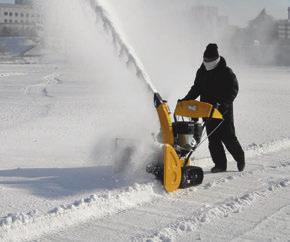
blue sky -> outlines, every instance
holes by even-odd
[[[213,5],[219,7],[220,14],[230,16],[230,22],[233,24],[245,26],[249,20],[254,18],[263,8],[266,8],[268,14],[270,14],[278,19],[287,19],[287,8],[290,7],[290,0],[193,0],[191,1],[201,4],[206,4]],[[0,0],[0,3],[13,3],[15,0]],[[167,1],[170,2],[170,0]]]

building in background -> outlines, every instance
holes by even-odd
[[[18,0],[13,4],[0,4],[0,36],[37,36],[37,31],[41,23],[41,18],[40,14],[36,12],[33,6],[31,1]]]
[[[0,4],[0,62],[10,62],[21,61],[26,57],[28,52],[30,52],[39,46],[39,31],[41,30],[42,22],[42,18],[38,11],[34,7],[33,2],[28,0],[16,0],[14,4]]]
[[[32,4],[32,0],[15,0],[15,4],[26,4],[27,5]]]
[[[263,9],[258,15],[257,17],[252,20],[250,20],[248,25],[246,29],[246,33],[248,40],[250,44],[259,45],[259,44],[264,45],[269,45],[276,41],[277,41],[277,21],[270,15],[266,12],[266,9]]]
[[[250,64],[259,65],[290,65],[290,8],[288,8],[288,19],[278,20],[273,17],[267,13],[266,9],[264,9],[253,19],[249,21],[247,27],[243,28],[238,28],[233,35],[231,41],[231,49],[237,58],[243,62]]]
[[[279,20],[278,25],[278,35],[280,40],[283,40],[290,41],[290,7],[288,7],[288,19],[284,20]]]
[[[278,27],[279,50],[277,56],[277,63],[282,65],[286,64],[290,65],[290,7],[288,7],[288,18],[286,19],[280,20],[279,19],[277,29]]]
[[[230,25],[228,17],[220,15],[217,7],[213,6],[198,5],[191,8],[192,21],[192,25],[195,31],[195,35],[198,40],[199,37],[201,41],[216,42],[223,48],[225,54],[236,61],[249,64],[258,65],[273,65],[277,64],[282,65],[290,65],[290,6],[288,9],[288,19],[280,20],[275,19],[274,17],[267,13],[266,9],[262,9],[253,19],[249,21],[247,26],[243,28]]]

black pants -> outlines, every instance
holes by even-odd
[[[219,125],[221,121],[215,120],[207,121],[206,126],[207,133],[209,136],[209,148],[212,159],[215,164],[215,166],[223,169],[227,169],[227,160],[224,148],[224,145],[230,153],[236,161],[236,162],[240,162],[245,161],[244,152],[237,138],[235,133],[235,129],[233,120],[226,120],[211,134],[212,131]]]

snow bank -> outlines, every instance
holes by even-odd
[[[255,143],[250,144],[246,149],[246,153],[247,157],[252,157],[258,155],[263,155],[269,153],[276,152],[282,150],[289,149],[290,147],[290,139],[288,138],[283,138],[285,139],[271,141],[271,142],[260,144],[259,145]]]
[[[45,214],[40,214],[36,211],[25,214],[21,213],[17,214],[9,214],[0,220],[0,237],[1,241],[17,241],[34,239],[46,233],[50,233],[55,232],[63,228],[81,223],[93,218],[99,218],[139,206],[145,203],[152,202],[152,200],[157,199],[163,192],[154,190],[156,189],[154,183],[142,185],[136,184],[121,190],[114,190],[108,191],[98,194],[94,194],[90,196],[73,202],[74,203],[59,206],[49,211]]]
[[[49,210],[45,215],[37,211],[33,211],[26,213],[9,214],[0,220],[0,238],[6,241],[16,241],[26,239],[34,239],[46,233],[55,232],[63,228],[85,222],[90,219],[95,219],[114,214],[128,209],[135,208],[143,204],[152,202],[156,199],[164,198],[167,194],[163,190],[159,182],[153,183],[137,184],[121,189],[106,191],[91,195],[68,204],[61,205]],[[136,240],[144,239],[150,241],[170,241],[180,234],[194,231],[203,223],[207,223],[213,220],[228,216],[233,213],[236,213],[245,208],[252,205],[256,200],[263,199],[275,191],[290,186],[289,178],[280,178],[280,179],[268,181],[265,188],[264,188],[237,196],[225,201],[217,206],[206,206],[198,210],[190,218],[183,218],[163,229],[157,233],[153,233],[152,236],[136,236]],[[205,190],[211,189],[216,186],[234,179],[253,176],[265,171],[263,167],[251,171],[246,171],[218,179],[212,182],[204,184],[197,188]],[[275,152],[282,150],[289,146],[289,139],[268,144],[260,145],[264,154]],[[290,164],[286,163],[276,167],[274,169],[284,168]],[[260,152],[250,154],[260,155]],[[183,191],[193,190],[191,188]]]
[[[0,73],[0,78],[6,77],[17,76],[24,76],[28,74],[29,73],[14,72],[8,73],[10,72],[6,73]]]
[[[168,225],[157,232],[153,232],[150,236],[146,235],[142,236],[142,235],[136,237],[131,240],[135,241],[146,241],[150,242],[167,241],[176,241],[176,239],[183,234],[189,233],[194,231],[198,229],[201,225],[209,223],[222,218],[230,216],[235,213],[240,213],[244,209],[253,206],[257,201],[265,199],[270,196],[275,196],[275,192],[290,186],[290,181],[286,178],[284,179],[279,179],[275,181],[269,182],[263,188],[228,199],[221,203],[213,206],[205,205],[201,208],[194,212],[191,216],[187,217],[181,218],[174,223]]]
[[[30,85],[26,87],[24,92],[26,96],[27,95],[37,95],[44,96],[48,97],[49,95],[48,91],[48,87],[56,84],[60,84],[61,83],[61,79],[60,78],[61,74],[57,73],[53,73],[43,77],[43,81],[41,83],[37,84]]]

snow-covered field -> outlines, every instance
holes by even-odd
[[[109,0],[105,6],[112,17],[112,23],[116,31],[122,30],[121,39],[127,46],[113,46],[111,28],[96,27],[90,17],[80,18],[80,1],[72,0],[69,9],[57,8],[62,17],[65,10],[68,16],[78,17],[81,27],[62,32],[70,37],[65,40],[66,48],[74,48],[68,56],[69,63],[54,61],[50,64],[26,65],[0,64],[0,241],[198,241],[246,241],[287,241],[290,237],[290,115],[289,108],[290,100],[289,67],[248,67],[229,62],[239,78],[240,93],[235,103],[235,115],[237,134],[246,152],[246,170],[240,174],[230,156],[228,172],[213,175],[209,171],[212,166],[206,143],[195,153],[194,164],[204,167],[205,177],[203,185],[168,194],[154,178],[144,172],[145,164],[154,157],[151,132],[158,132],[158,120],[153,105],[152,94],[142,82],[152,80],[153,84],[173,109],[177,99],[183,96],[191,85],[198,62],[191,57],[197,46],[192,44],[193,37],[188,30],[187,16],[173,8],[162,8],[164,1],[156,5],[151,1],[125,1],[119,5],[117,0]],[[134,143],[139,147],[128,162],[125,151],[115,149],[115,138],[124,138],[130,143]],[[75,36],[82,27],[83,42],[87,41],[89,48],[81,47],[80,42],[76,40],[69,42],[71,36]],[[141,78],[135,75],[136,69],[142,72]],[[69,0],[62,0],[64,8]],[[129,53],[130,64],[125,64]],[[128,10],[126,3],[135,11]],[[143,61],[146,72],[139,60]],[[124,56],[118,57],[123,50]],[[148,38],[149,33],[155,38]]]

